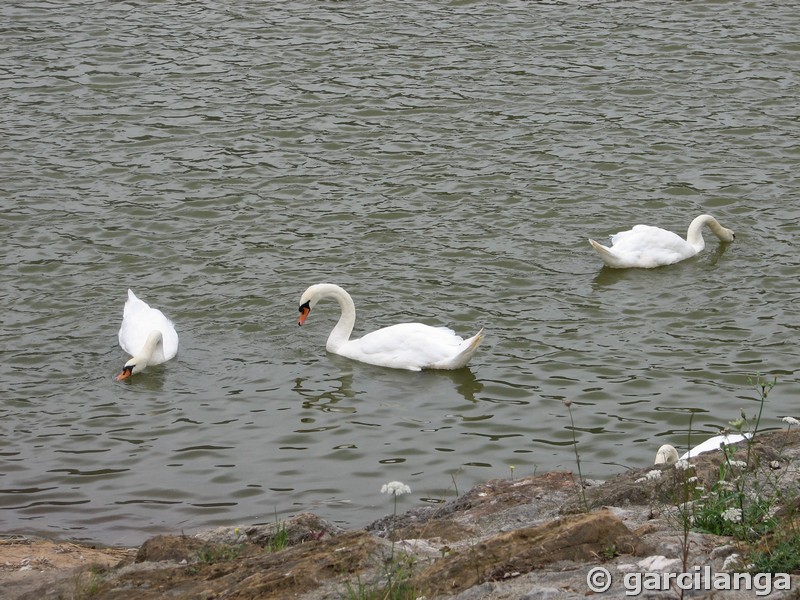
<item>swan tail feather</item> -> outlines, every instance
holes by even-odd
[[[620,262],[618,257],[607,247],[599,243],[592,239],[587,240],[608,267],[621,267]]]
[[[465,367],[477,351],[484,337],[484,328],[483,328],[474,336],[466,340],[461,351],[453,357],[435,364],[428,368],[437,369],[457,369]]]

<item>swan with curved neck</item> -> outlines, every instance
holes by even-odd
[[[329,352],[362,362],[380,366],[417,371],[424,369],[457,369],[465,367],[477,350],[483,338],[483,328],[474,336],[465,340],[446,327],[435,327],[418,323],[403,323],[377,330],[357,339],[350,339],[356,316],[355,306],[350,294],[338,285],[324,283],[310,286],[301,296],[300,301],[298,326],[304,324],[310,312],[319,301],[325,298],[332,298],[338,302],[341,312],[340,318],[328,337],[326,348]]]
[[[735,238],[734,232],[724,227],[711,215],[704,214],[695,218],[689,226],[685,240],[675,233],[658,227],[638,225],[629,230],[620,232],[611,237],[612,247],[605,246],[592,239],[588,241],[606,265],[613,268],[652,268],[676,263],[696,255],[704,249],[705,243],[701,230],[707,226],[722,242],[732,242]]]
[[[133,356],[125,364],[121,372],[116,376],[116,380],[124,380],[144,370],[147,366],[160,364],[169,360],[177,354],[178,346],[178,337],[173,324],[160,310],[152,308],[146,303],[135,296],[129,288],[128,297],[124,307],[123,320],[118,335],[119,343],[123,350]]]
[[[700,454],[720,449],[723,445],[728,446],[752,438],[752,433],[744,434],[732,434],[718,435],[711,438],[694,447],[679,457],[678,453],[675,447],[668,444],[662,445],[657,452],[654,464],[673,464],[680,460],[687,460]]]

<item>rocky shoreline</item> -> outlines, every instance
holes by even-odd
[[[751,551],[769,546],[775,534],[751,536],[746,540],[690,531],[680,517],[681,491],[687,489],[676,465],[650,465],[621,474],[605,482],[585,482],[580,487],[573,473],[559,472],[485,482],[445,505],[419,508],[381,519],[360,530],[345,531],[311,514],[301,514],[284,522],[263,526],[222,527],[192,535],[162,535],[149,539],[138,549],[108,549],[8,535],[0,539],[0,598],[11,600],[90,598],[100,600],[290,598],[305,600],[387,598],[455,598],[459,600],[570,599],[596,595],[606,598],[626,598],[639,589],[646,598],[754,598],[771,591],[768,598],[800,598],[799,576],[744,575],[743,562]],[[752,487],[774,495],[775,519],[782,519],[778,531],[794,529],[800,482],[800,431],[775,431],[758,435],[748,452],[745,443],[727,458],[720,450],[691,459],[692,486],[710,490],[718,480],[722,464],[741,463]],[[608,591],[600,592],[606,575],[612,580]],[[733,585],[750,589],[722,590]]]

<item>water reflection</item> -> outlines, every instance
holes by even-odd
[[[730,243],[719,243],[714,250],[707,259],[710,265],[716,266],[726,253],[736,242]],[[703,257],[702,253],[700,256]]]
[[[316,409],[328,412],[335,412],[354,413],[358,411],[355,406],[338,405],[342,400],[355,400],[356,394],[353,389],[353,372],[346,372],[328,380],[323,384],[330,389],[320,391],[316,389],[308,389],[307,385],[312,383],[311,378],[295,378],[292,390],[303,399],[302,406],[306,409]]]
[[[631,278],[636,278],[638,270],[632,269],[620,269],[612,268],[600,263],[598,266],[598,271],[592,281],[595,288],[611,287],[622,281]]]
[[[425,375],[429,377],[436,377],[449,379],[454,385],[454,389],[468,402],[477,402],[476,396],[482,392],[484,388],[484,384],[480,381],[469,367],[451,371],[440,371],[436,370],[426,371]]]
[[[343,399],[353,400],[364,395],[365,389],[354,390],[353,386],[356,376],[361,381],[366,377],[399,392],[404,390],[417,395],[419,390],[431,386],[442,388],[436,384],[441,381],[450,381],[452,388],[468,402],[477,402],[476,396],[483,391],[484,385],[475,375],[469,367],[456,370],[427,370],[416,372],[378,367],[366,364],[356,363],[343,357],[329,354],[328,357],[335,366],[339,367],[339,372],[322,383],[322,387],[329,388],[322,391],[317,389],[321,383],[308,377],[296,377],[292,391],[301,396],[304,408],[317,408],[328,411],[349,412],[357,412],[356,406],[338,406]]]

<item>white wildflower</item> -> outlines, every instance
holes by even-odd
[[[790,416],[785,416],[787,417],[783,417],[782,421],[789,424],[790,425],[800,425],[800,420]]]
[[[723,565],[721,570],[724,572],[738,572],[741,567],[741,557],[739,553],[734,553],[724,559]]]
[[[695,483],[699,481],[699,480],[697,476],[691,476],[693,477],[689,477],[686,481],[686,483]]]
[[[747,467],[747,462],[743,461],[736,460],[732,460],[729,463],[731,467],[743,469]]]
[[[661,475],[661,471],[656,469],[648,471],[645,476],[635,480],[635,483],[640,483],[645,482],[649,480],[655,480],[660,479]]]
[[[770,468],[774,470],[780,469],[781,468],[781,464],[779,461],[775,460],[769,463]]]
[[[742,510],[738,508],[729,508],[722,513],[722,519],[731,522],[738,523],[742,522]]]
[[[693,466],[689,463],[689,461],[685,459],[680,459],[682,460],[678,460],[675,464],[675,468],[679,470],[684,470],[684,471],[689,469]]]
[[[741,409],[740,418],[734,421],[728,422],[732,429],[739,431],[743,428],[747,421],[746,416],[743,409],[742,411]]]
[[[392,481],[383,485],[381,489],[381,493],[390,494],[394,495],[395,497],[404,494],[411,493],[410,487],[398,481]]]

